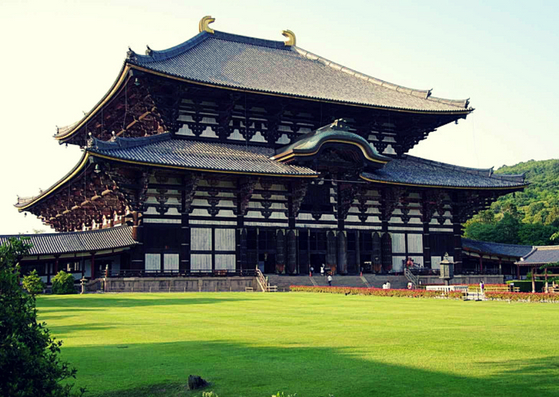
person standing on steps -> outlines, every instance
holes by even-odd
[[[329,286],[332,286],[332,281],[333,279],[331,274],[329,274],[327,278],[327,279]]]
[[[323,275],[324,277],[324,264],[322,264],[321,267],[320,272],[322,277]]]

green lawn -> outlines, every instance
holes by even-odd
[[[559,305],[497,302],[472,302],[352,296],[302,293],[172,293],[168,294],[118,294],[71,296],[42,296],[38,298],[39,317],[46,322],[54,335],[63,341],[63,357],[78,369],[77,385],[89,388],[88,396],[200,396],[202,392],[184,392],[183,387],[189,374],[199,374],[213,384],[208,388],[220,396],[268,396],[276,392],[297,393],[297,397],[316,396],[507,396],[559,396]]]

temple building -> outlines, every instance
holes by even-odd
[[[168,50],[146,49],[145,55],[129,50],[117,79],[93,109],[74,125],[58,129],[55,139],[62,144],[79,145],[84,156],[62,179],[36,197],[18,200],[17,210],[32,213],[64,236],[51,242],[77,240],[82,246],[37,254],[36,263],[51,262],[61,269],[59,258],[82,255],[86,277],[96,277],[96,263],[110,264],[115,272],[196,274],[241,272],[259,266],[264,273],[301,274],[325,265],[338,275],[365,272],[400,273],[409,257],[417,267],[436,270],[446,251],[460,274],[462,258],[461,224],[500,196],[526,187],[523,175],[494,175],[491,169],[475,169],[451,165],[412,156],[407,153],[435,129],[467,117],[473,111],[468,100],[453,100],[434,97],[431,90],[410,89],[365,75],[298,47],[292,31],[283,31],[286,41],[271,41],[212,30],[213,17],[202,18],[198,35]],[[91,245],[83,244],[91,236]]]

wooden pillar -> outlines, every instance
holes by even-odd
[[[55,276],[58,272],[59,264],[59,256],[58,255],[56,256],[55,257],[54,270],[54,274]]]
[[[520,265],[517,265],[517,279],[520,280]]]
[[[91,278],[92,280],[95,279],[95,252],[91,252],[91,265],[90,263],[91,269]]]
[[[287,243],[287,269],[290,274],[296,274],[297,270],[297,238],[296,234],[294,230],[289,230],[286,237]]]
[[[535,282],[536,276],[536,268],[534,267],[532,267],[532,273],[531,271],[532,279],[532,293],[535,293],[536,291],[536,286]]]
[[[499,275],[502,275],[502,258],[500,257],[499,256],[498,261]]]
[[[344,231],[339,231],[337,236],[338,240],[337,264],[338,274],[347,274],[347,240],[346,235]]]
[[[482,255],[480,254],[479,260],[480,270],[480,274],[483,274],[483,264]]]

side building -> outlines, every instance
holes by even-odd
[[[456,272],[460,274],[462,258],[461,223],[502,195],[525,188],[523,175],[494,175],[491,169],[474,169],[441,163],[408,155],[408,151],[439,127],[463,119],[473,111],[468,100],[451,100],[434,97],[430,90],[414,90],[367,76],[297,47],[294,33],[284,30],[287,41],[270,41],[215,31],[208,26],[214,20],[206,16],[200,23],[200,34],[170,49],[157,51],[147,48],[145,56],[129,50],[121,72],[105,96],[81,121],[57,131],[56,138],[60,143],[80,145],[84,156],[69,173],[37,197],[18,200],[17,210],[32,213],[59,232],[70,233],[129,226],[131,238],[136,242],[118,268],[122,271],[190,274],[224,272],[234,273],[258,267],[265,273],[299,274],[324,265],[339,274],[364,272],[401,273],[409,258],[420,268],[436,270],[446,251],[457,264]]]

